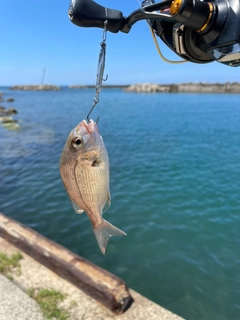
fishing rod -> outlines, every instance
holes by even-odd
[[[139,8],[125,17],[121,11],[104,7],[91,0],[71,0],[68,12],[69,19],[76,25],[82,27],[91,27],[104,28],[104,22],[107,20],[106,30],[115,33],[121,32],[125,33],[129,33],[134,24],[141,20],[147,20],[155,35],[159,37],[169,48],[184,60],[196,63],[209,63],[215,61],[230,66],[240,66],[240,2],[236,0],[214,0],[210,1],[202,0],[166,0],[159,2],[152,0],[144,0]]]

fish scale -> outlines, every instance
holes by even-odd
[[[95,172],[93,173],[78,167],[76,169],[76,174],[78,178],[78,182],[80,182],[80,193],[84,200],[87,205],[88,203],[88,209],[93,215],[94,219],[92,219],[93,224],[95,224],[99,223],[101,219],[94,218],[98,216],[94,212],[99,212],[101,207],[100,208],[99,201],[101,205],[101,199],[98,199],[98,189],[102,190],[101,189],[101,179],[97,179],[100,177]],[[92,181],[89,184],[88,181]]]

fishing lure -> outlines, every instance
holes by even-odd
[[[89,124],[90,122],[90,115],[94,108],[97,104],[99,101],[99,97],[101,90],[102,85],[102,81],[106,81],[108,77],[108,74],[104,80],[104,76],[105,63],[106,55],[106,44],[107,24],[107,20],[105,20],[104,25],[102,41],[100,44],[101,47],[99,55],[98,63],[97,74],[95,90],[95,95],[92,108],[90,110],[87,116],[87,120]],[[96,123],[98,122],[99,118],[99,116],[96,121]]]

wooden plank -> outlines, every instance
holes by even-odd
[[[127,310],[131,305],[133,301],[125,282],[116,276],[89,261],[41,235],[35,231],[8,217],[0,213],[0,236],[20,249],[65,279],[70,282],[90,296],[117,314],[121,314]]]

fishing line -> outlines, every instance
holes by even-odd
[[[162,60],[170,64],[181,64],[189,61],[186,60],[174,61],[166,59],[163,55],[161,51],[158,43],[156,37],[155,33],[152,27],[149,25],[152,36],[158,53]]]
[[[168,60],[168,59],[164,57],[160,49],[158,42],[156,38],[156,34],[155,34],[154,30],[150,24],[149,21],[146,21],[148,24],[150,28],[150,29],[154,42],[155,45],[158,53],[161,59],[166,62],[170,64],[179,64],[183,63],[188,62],[187,60],[183,60],[177,61]],[[141,8],[141,4],[139,0],[137,0],[137,1]]]

